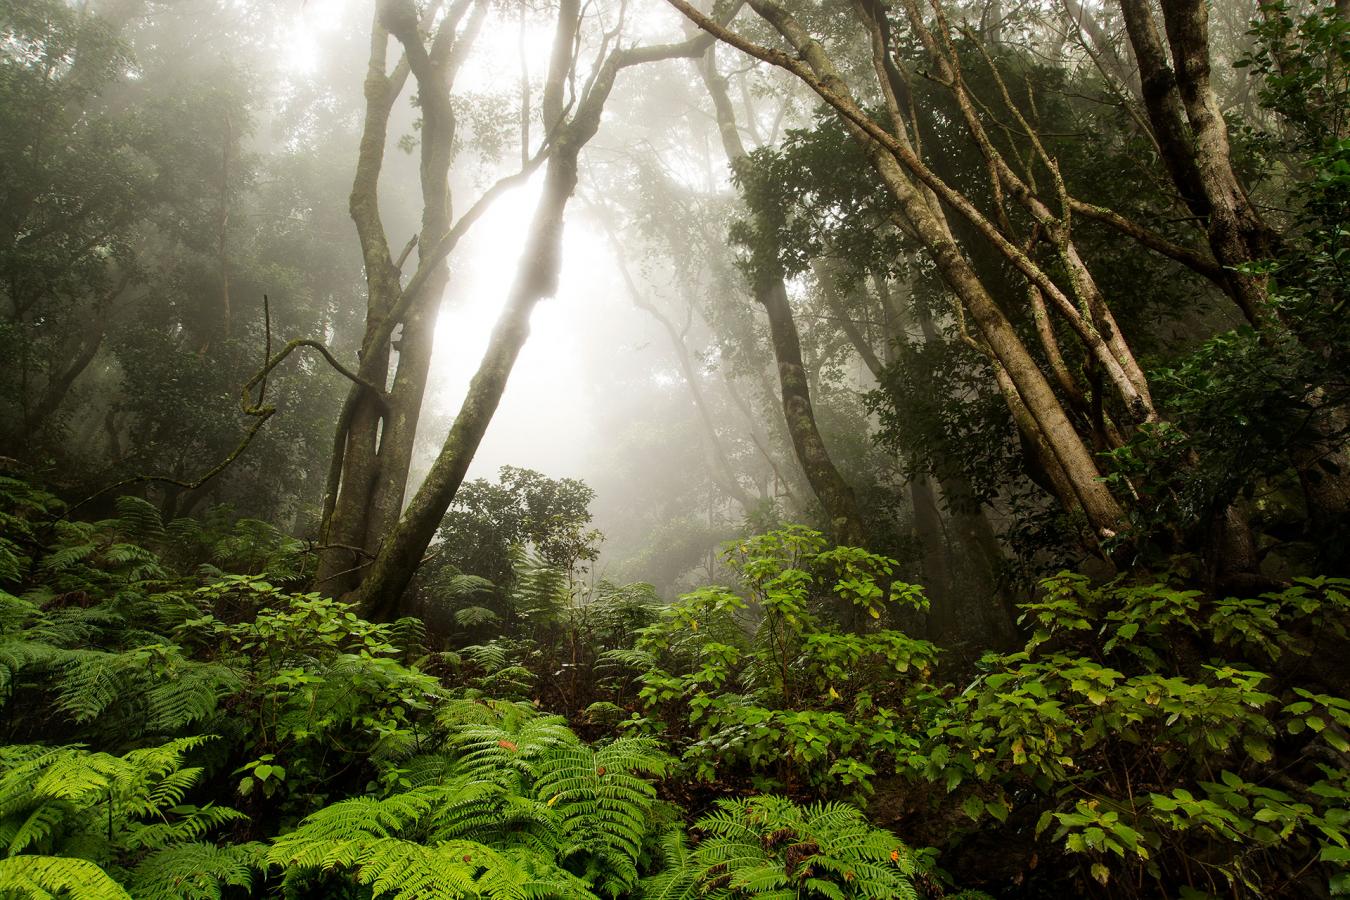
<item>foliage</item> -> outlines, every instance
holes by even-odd
[[[680,831],[668,832],[661,849],[668,868],[644,882],[643,897],[664,900],[699,897],[792,897],[815,898],[883,897],[913,900],[918,896],[912,880],[917,868],[909,850],[890,833],[870,826],[856,808],[841,804],[821,803],[802,808],[779,796],[762,796],[719,802],[716,810],[698,821],[696,827],[705,837],[691,850]]]
[[[1027,822],[1093,879],[1101,883],[1183,885],[1206,896],[1245,891],[1264,897],[1294,872],[1313,866],[1339,890],[1350,843],[1345,753],[1350,701],[1323,687],[1318,659],[1345,642],[1350,583],[1342,579],[1300,579],[1293,587],[1252,599],[1207,600],[1199,591],[1117,581],[1097,588],[1083,577],[1065,573],[1045,581],[1042,595],[1023,608],[1034,633],[1023,651],[985,660],[986,672],[926,720],[924,747],[906,761],[910,772],[943,783],[971,821]]]
[[[640,668],[641,698],[649,714],[655,714],[687,744],[683,758],[703,780],[726,775],[730,763],[744,764],[752,773],[793,789],[842,790],[858,798],[869,792],[878,768],[894,752],[894,722],[923,684],[938,656],[934,645],[881,625],[882,614],[925,607],[920,589],[891,579],[894,562],[858,548],[829,548],[820,533],[796,526],[730,544],[725,555],[747,590],[746,598],[722,588],[707,588],[687,594],[662,612],[661,620],[644,630],[635,653],[617,657]],[[750,612],[757,618],[752,634],[746,631],[741,617]],[[640,721],[641,727],[658,727],[654,721]]]
[[[363,620],[340,600],[282,589],[262,573],[226,574],[214,567],[185,573],[131,538],[168,543],[181,525],[164,526],[155,508],[132,497],[117,501],[118,517],[88,523],[62,520],[59,500],[14,478],[2,483],[9,593],[0,594],[0,661],[5,665],[5,741],[0,750],[0,881],[7,896],[163,897],[336,896],[350,889],[388,897],[632,897],[659,865],[658,837],[678,824],[682,812],[659,798],[657,780],[672,772],[672,761],[657,739],[605,730],[594,744],[533,703],[540,665],[553,665],[532,641],[499,638],[452,653],[426,654],[424,630],[406,622],[379,624]],[[840,806],[800,809],[780,799],[771,812],[825,848],[811,855],[812,885],[871,878],[876,853],[909,855],[893,837],[863,827],[860,814]],[[579,640],[618,648],[654,616],[650,587],[600,584],[585,604],[549,607]],[[778,552],[784,565],[811,558],[861,610],[883,607],[868,576],[886,564],[868,555],[824,551],[813,534],[803,531],[751,541],[758,559]],[[265,530],[218,529],[235,560],[248,560],[275,538]],[[755,569],[767,604],[791,602],[774,594],[772,572]],[[535,582],[556,584],[557,571],[540,565],[538,574],[517,579],[518,591]],[[71,733],[95,747],[55,739]],[[882,867],[892,881],[910,871]]]
[[[517,547],[530,549],[545,565],[569,571],[598,557],[599,532],[587,527],[591,517],[588,508],[595,492],[576,479],[552,480],[532,470],[503,465],[496,484],[480,479],[462,485],[442,522],[439,534],[441,565],[506,586],[512,571],[511,549]]]

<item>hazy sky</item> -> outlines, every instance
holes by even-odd
[[[582,189],[567,208],[559,293],[534,308],[530,336],[512,373],[506,392],[469,471],[469,478],[494,478],[502,464],[531,468],[555,478],[581,478],[602,492],[595,509],[606,507],[606,483],[615,491],[614,447],[617,409],[644,387],[665,392],[683,390],[667,340],[654,319],[632,303],[618,269],[608,236],[588,214]],[[460,407],[510,288],[542,180],[542,171],[531,182],[500,197],[450,256],[450,281],[440,314],[413,475],[415,482],[424,476]],[[294,12],[293,54],[287,66],[301,76],[321,69],[321,55],[339,39],[368,27],[368,4],[354,0],[308,0]],[[456,82],[456,94],[496,91],[517,97],[521,38],[518,20],[500,18],[494,11],[474,45],[472,55]],[[401,196],[416,201],[415,162],[391,146],[380,193],[387,220],[415,222],[416,210],[398,208]],[[491,179],[511,172],[518,147],[510,143],[497,170],[482,169],[464,153],[452,173],[455,215],[468,208]],[[630,9],[629,40],[668,41],[682,37],[680,19],[663,3],[653,0]],[[543,74],[552,37],[552,22],[544,18],[525,31],[524,48],[534,80]],[[584,171],[592,155],[631,149],[610,120],[580,160]],[[675,108],[642,124],[661,136],[671,132],[691,110]],[[349,44],[349,53],[364,52],[364,40]],[[626,465],[643,471],[644,460],[625,460]],[[679,179],[682,160],[667,160]],[[659,477],[658,463],[652,460],[652,477]],[[337,89],[361,91],[355,83]],[[540,138],[536,122],[532,142]]]

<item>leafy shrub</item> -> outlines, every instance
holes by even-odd
[[[1300,578],[1291,588],[1252,599],[1208,600],[1198,591],[1120,582],[1095,587],[1081,576],[1064,573],[1043,582],[1043,596],[1023,609],[1035,632],[1023,651],[985,660],[986,672],[927,719],[924,746],[905,763],[911,773],[945,784],[972,821],[1035,821],[1035,830],[1098,882],[1184,887],[1195,896],[1248,892],[1269,897],[1306,879],[1343,890],[1350,853],[1350,780],[1343,756],[1350,747],[1350,701],[1318,685],[1314,659],[1343,645],[1350,606],[1350,580]]]

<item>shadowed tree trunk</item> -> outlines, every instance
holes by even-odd
[[[767,315],[778,373],[784,415],[795,453],[813,491],[830,521],[833,537],[841,544],[859,546],[864,545],[866,533],[854,492],[838,471],[820,434],[810,394],[808,374],[802,359],[800,339],[781,273],[764,264],[752,277],[752,291]],[[716,72],[714,55],[711,50],[696,66],[713,102],[720,135],[729,162],[733,167],[746,155],[724,79]]]
[[[448,276],[443,254],[435,253],[439,242],[450,229],[449,171],[454,148],[455,120],[451,102],[452,83],[489,9],[488,2],[457,0],[445,11],[428,43],[423,34],[442,4],[431,4],[420,22],[411,0],[380,0],[376,8],[365,88],[366,114],[349,208],[362,246],[368,293],[367,323],[360,352],[360,376],[368,383],[383,386],[394,380],[386,396],[380,399],[359,385],[352,386],[338,424],[321,533],[330,548],[322,557],[317,579],[320,588],[339,595],[359,583],[361,554],[344,548],[359,548],[372,555],[401,512],[431,357],[437,313]],[[418,245],[420,287],[416,297],[401,310],[394,309],[404,296],[400,273],[402,259],[394,259],[379,209],[379,183],[391,112],[410,75],[415,79],[422,119],[419,169],[423,209]],[[404,51],[393,71],[387,69],[390,36]],[[401,328],[396,348],[391,340]]]
[[[1265,309],[1267,285],[1265,277],[1236,270],[1245,264],[1271,256],[1275,237],[1248,198],[1232,167],[1227,129],[1211,82],[1207,12],[1203,0],[1170,0],[1162,5],[1165,33],[1171,53],[1171,66],[1148,0],[1120,0],[1128,32],[1139,66],[1145,105],[1165,165],[1177,190],[1195,215],[1204,219],[1210,249],[1223,268],[1227,289],[1252,325],[1260,326],[1270,317]]]

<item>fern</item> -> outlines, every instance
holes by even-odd
[[[655,799],[655,789],[641,775],[662,775],[668,769],[669,759],[647,738],[622,738],[595,751],[580,745],[552,748],[534,761],[536,798],[558,810],[566,840],[562,854],[565,859],[578,855],[589,858],[588,871],[606,890],[626,889],[637,881],[636,862],[647,830],[648,814]]]
[[[57,686],[57,706],[79,723],[88,722],[96,718],[122,697],[129,684],[138,675],[145,677],[149,655],[142,651],[116,653],[88,650],[76,650],[63,653],[61,670]]]
[[[119,529],[125,536],[133,540],[156,541],[165,537],[165,527],[158,509],[152,504],[140,497],[125,495],[117,498],[115,504]]]
[[[692,852],[683,828],[671,827],[662,836],[658,849],[662,865],[659,871],[642,880],[640,895],[644,900],[694,900],[702,895],[699,871],[692,857]]]
[[[98,866],[86,860],[45,856],[18,856],[0,860],[0,896],[17,900],[46,900],[58,896],[81,900],[132,900],[131,895]]]
[[[220,700],[240,689],[242,683],[237,673],[223,665],[184,662],[163,674],[159,683],[145,694],[147,728],[152,732],[173,733],[210,718],[216,713]]]
[[[85,856],[101,861],[196,841],[207,832],[243,816],[234,810],[209,804],[201,808],[182,804],[186,795],[200,777],[201,769],[183,767],[185,755],[212,738],[196,736],[178,739],[161,746],[139,749],[119,757],[72,747],[9,746],[0,749],[0,848],[9,855],[32,852]]]
[[[571,592],[568,573],[518,549],[511,554],[515,578],[509,597],[510,604],[517,614],[537,624],[550,624],[556,621],[570,600]]]
[[[499,619],[497,613],[490,609],[480,606],[467,606],[454,611],[453,617],[457,626],[468,629],[496,623]]]
[[[129,883],[131,890],[139,900],[156,900],[174,898],[185,900],[220,900],[229,887],[248,889],[253,885],[256,872],[263,867],[266,846],[256,843],[240,844],[221,848],[206,843],[186,843],[150,854],[134,868]]]
[[[278,839],[266,854],[269,863],[287,868],[289,877],[311,870],[350,870],[358,883],[370,887],[375,896],[399,898],[457,897],[518,898],[543,895],[590,897],[574,879],[537,857],[530,866],[522,865],[516,856],[468,839],[438,840],[433,847],[406,838],[416,835],[435,802],[447,800],[446,788],[427,788],[379,800],[359,798],[334,804],[311,815],[295,831]],[[566,892],[548,891],[548,887],[567,886]]]
[[[916,866],[908,849],[890,833],[870,826],[857,808],[837,803],[820,803],[801,808],[784,797],[766,796],[723,801],[696,825],[707,837],[691,851],[680,835],[667,835],[661,846],[666,869],[642,881],[643,898],[735,897],[786,898],[810,897],[840,900],[856,897],[917,898],[913,882]]]

